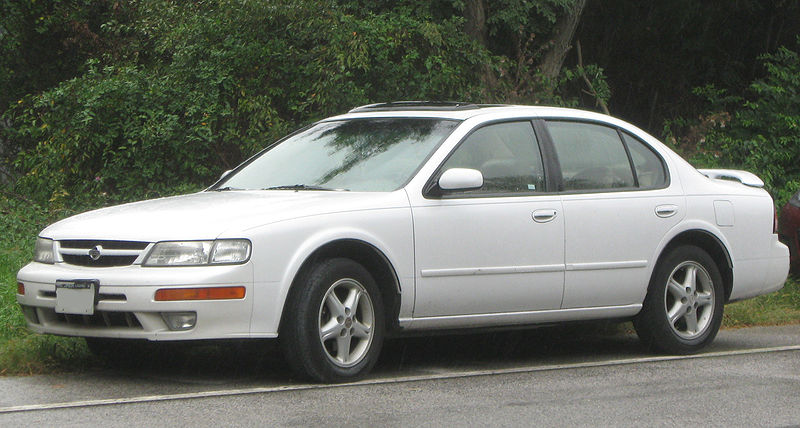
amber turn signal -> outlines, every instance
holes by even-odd
[[[25,287],[23,283],[19,282],[17,284],[17,294],[22,295],[26,294],[25,293]]]
[[[236,286],[232,287],[220,287],[198,288],[178,288],[160,289],[155,292],[155,301],[169,301],[192,300],[216,300],[243,299],[245,295],[245,287],[241,286]]]

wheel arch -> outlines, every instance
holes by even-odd
[[[288,311],[287,306],[291,300],[293,293],[297,291],[301,285],[299,281],[307,271],[313,267],[319,261],[331,258],[348,258],[360,264],[372,275],[380,290],[383,303],[386,329],[389,333],[399,328],[398,321],[401,299],[401,285],[395,269],[387,256],[379,249],[370,243],[357,239],[347,238],[334,240],[324,244],[315,250],[302,262],[293,279],[282,309],[280,324],[283,324]]]
[[[733,286],[733,263],[729,252],[721,240],[715,235],[707,230],[699,229],[691,229],[682,232],[673,237],[662,250],[655,266],[658,266],[666,255],[673,249],[679,246],[686,245],[690,245],[698,247],[707,252],[712,258],[716,264],[723,279],[724,300],[727,304],[730,298]],[[656,269],[654,269],[652,275],[656,275]]]

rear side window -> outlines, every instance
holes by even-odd
[[[557,154],[562,173],[564,190],[596,190],[630,188],[636,187],[631,165],[626,149],[616,130],[605,126],[588,123],[557,121],[548,121],[547,126]]]
[[[534,130],[529,121],[490,124],[477,130],[467,137],[455,150],[451,156],[443,165],[442,171],[452,168],[467,168],[479,170],[484,177],[484,185],[479,189],[459,193],[481,194],[502,193],[502,194],[540,192],[545,191],[545,179],[542,159]]]

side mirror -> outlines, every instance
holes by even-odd
[[[483,186],[484,180],[481,172],[475,169],[459,168],[452,168],[445,171],[438,180],[439,189],[452,191],[455,190],[464,190],[477,189]]]

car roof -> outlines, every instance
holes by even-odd
[[[477,104],[457,102],[422,101],[399,101],[386,103],[373,104],[357,107],[344,114],[327,118],[322,121],[368,118],[414,117],[423,118],[437,118],[455,120],[466,120],[473,117],[484,115],[516,117],[557,117],[596,120],[607,122],[614,122],[618,120],[606,115],[582,110],[545,106],[532,106],[497,104]]]

